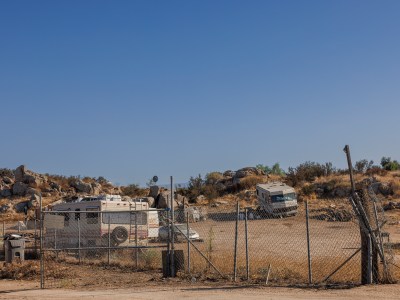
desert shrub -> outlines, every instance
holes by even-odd
[[[157,268],[160,260],[160,252],[153,249],[145,249],[140,252],[140,258],[143,262],[146,269],[152,269]]]
[[[211,172],[207,174],[206,173],[205,180],[205,184],[208,185],[214,185],[220,180],[224,178],[223,174],[219,172]]]
[[[284,176],[285,174],[284,170],[281,168],[279,163],[278,162],[276,163],[270,167],[266,165],[260,164],[256,165],[256,168],[262,171],[266,174],[270,174]]]
[[[256,168],[262,171],[266,174],[269,174],[271,172],[271,168],[269,166],[261,164],[257,164],[259,165],[256,165]]]
[[[312,184],[308,185],[306,185],[301,188],[301,194],[305,196],[309,196],[313,194],[314,192],[315,194],[315,186]]]
[[[189,181],[186,195],[189,199],[190,202],[193,202],[198,196],[203,194],[203,190],[205,183],[200,173],[197,177],[190,177]]]
[[[80,176],[69,176],[67,179],[68,185],[71,186],[77,181],[80,180]]]
[[[263,177],[261,176],[251,175],[241,179],[241,180],[239,184],[239,190],[244,189],[250,189],[255,188],[256,184],[263,182]]]
[[[364,159],[357,161],[354,166],[354,168],[355,172],[360,173],[364,173],[372,167],[374,162],[371,160],[369,161],[365,159]]]
[[[216,186],[214,185],[205,185],[202,190],[202,192],[206,198],[211,200],[217,198],[219,196],[219,192]]]
[[[393,160],[393,162],[390,157],[382,157],[381,162],[381,164],[382,168],[388,171],[393,171],[398,170],[400,169],[400,165],[397,160]]]
[[[82,180],[83,182],[87,183],[91,183],[95,181],[97,180],[94,178],[90,178],[92,177],[85,176]]]
[[[147,189],[140,188],[138,184],[129,184],[131,185],[121,187],[122,192],[124,196],[135,197],[139,197],[143,196],[147,193],[146,190]]]
[[[336,172],[336,170],[330,162],[323,164],[308,161],[302,164],[301,164],[295,168],[290,167],[287,174],[287,181],[294,186],[303,181],[312,182],[315,178],[323,176],[327,176],[332,174]]]
[[[4,177],[6,176],[12,178],[14,178],[14,174],[13,170],[5,168],[0,168],[0,177]]]
[[[101,176],[99,176],[96,180],[97,182],[101,184],[105,184],[109,182],[105,177]]]
[[[372,166],[371,168],[367,170],[365,174],[369,176],[380,175],[378,176],[383,176],[387,175],[388,171],[378,166]]]

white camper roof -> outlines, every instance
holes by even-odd
[[[257,184],[257,188],[260,188],[267,191],[272,194],[279,193],[286,193],[295,192],[293,187],[291,187],[281,182],[270,182],[272,183],[261,184]]]

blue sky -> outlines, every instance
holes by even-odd
[[[23,163],[35,171],[68,175],[103,176],[119,184],[137,183],[143,184],[156,173],[162,182],[168,182],[170,174],[179,182],[185,182],[192,175],[278,162],[285,168],[307,161],[330,162],[339,167],[345,167],[344,144],[350,144],[354,160],[365,158],[378,162],[383,155],[400,160],[399,118],[400,100],[400,1],[176,1],[0,1],[0,99],[1,125],[0,167],[14,168]]]

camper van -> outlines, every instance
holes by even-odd
[[[158,210],[149,208],[148,202],[133,202],[121,201],[99,200],[86,201],[58,204],[52,207],[53,212],[59,211],[58,215],[64,216],[64,222],[62,228],[46,228],[45,238],[51,241],[53,238],[58,245],[64,247],[76,247],[79,240],[82,247],[99,246],[107,246],[109,237],[113,246],[121,245],[125,245],[136,241],[135,233],[140,241],[158,238],[159,232],[159,225]],[[46,213],[45,218],[46,223]]]
[[[281,217],[286,216],[292,216],[297,214],[297,209],[298,207],[296,194],[294,188],[291,187],[281,182],[271,182],[273,183],[261,184],[257,184],[256,191],[257,197],[261,211],[264,211],[268,214]]]

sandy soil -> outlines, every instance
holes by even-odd
[[[163,285],[158,285],[152,284],[145,287],[135,287],[123,289],[70,290],[60,289],[49,289],[41,290],[36,283],[23,281],[0,280],[0,299],[73,299],[77,298],[82,299],[156,299],[205,299],[351,299],[355,300],[360,299],[398,299],[399,284],[391,285],[366,286],[349,289],[310,289],[288,288],[258,287],[246,286],[248,287],[224,286],[220,287],[213,285],[209,286],[201,284],[193,284],[193,285],[170,283]]]

